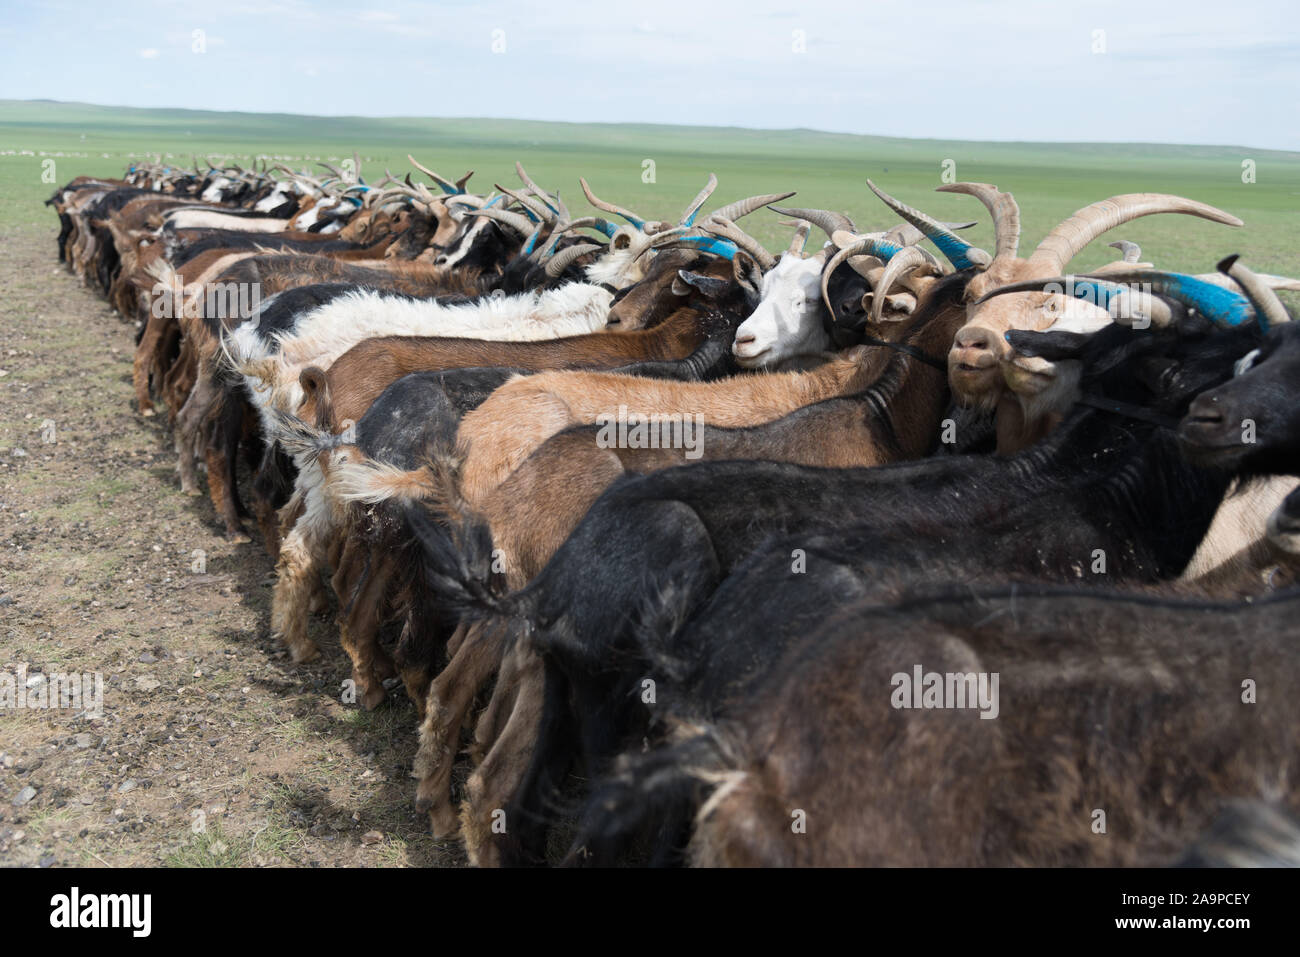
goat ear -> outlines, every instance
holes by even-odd
[[[696,290],[710,298],[718,298],[731,286],[731,282],[682,269],[678,271],[673,283],[673,292],[677,295],[689,295],[692,289]]]
[[[1054,362],[1078,357],[1091,338],[1089,334],[1069,332],[1038,332],[1019,330],[1011,330],[1005,334],[1005,339],[1018,354],[1028,357],[1039,357]]]
[[[762,278],[762,271],[755,260],[747,253],[743,251],[738,251],[732,260],[733,268],[733,276],[738,283],[750,287],[756,291],[761,288]]]

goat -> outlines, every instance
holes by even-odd
[[[1167,866],[1203,830],[1227,799],[1277,797],[1292,814],[1300,807],[1300,797],[1284,778],[1300,710],[1292,621],[1300,608],[1300,592],[1292,591],[1244,605],[1112,595],[1059,587],[1021,586],[970,590],[919,588],[895,607],[856,605],[826,622],[710,722],[680,728],[679,761],[658,766],[653,792],[636,796],[643,802],[676,790],[704,797],[688,854],[697,865]],[[910,682],[914,670],[961,676],[998,674],[1002,701],[997,721],[982,721],[972,709],[913,710],[897,706],[900,673]],[[823,702],[830,719],[810,722],[807,701]],[[792,833],[791,814],[796,807],[806,814],[807,833]],[[1105,812],[1106,838],[1096,838],[1097,808]],[[1259,683],[1262,704],[1242,688]]]

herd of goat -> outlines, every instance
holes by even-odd
[[[1217,858],[1299,863],[1300,632],[1300,331],[1276,293],[1300,282],[1254,272],[1233,255],[1202,275],[1158,270],[1123,240],[1116,261],[1085,275],[1069,275],[1070,260],[1106,232],[1139,216],[1174,212],[1239,227],[1236,216],[1190,199],[1155,193],[1118,195],[1080,209],[1022,257],[1017,202],[990,184],[943,185],[984,205],[996,228],[993,253],[875,186],[885,228],[865,231],[840,212],[779,206],[792,192],[748,197],[702,213],[718,182],[711,178],[676,222],[650,221],[581,188],[598,215],[578,217],[517,165],[520,186],[479,194],[410,160],[434,185],[388,176],[369,186],[350,168],[319,178],[283,167],[180,169],[139,162],[120,180],[79,177],[55,193],[60,258],[138,328],[133,391],[141,415],[165,404],[186,492],[206,490],[227,536],[247,542],[252,522],[277,564],[270,627],[299,664],[318,655],[307,622],[333,602],[359,705],[371,710],[401,684],[417,708],[416,802],[437,836],[459,835],[473,864],[924,865],[1146,865],[1217,853],[1195,842],[1226,808],[1246,844]],[[790,219],[790,247],[774,256],[737,223],[765,206]],[[452,786],[455,764],[473,765],[464,787]]]

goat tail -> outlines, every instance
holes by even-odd
[[[470,620],[497,616],[514,617],[522,608],[519,597],[505,594],[503,556],[494,546],[489,523],[482,515],[468,508],[458,494],[456,463],[448,457],[436,457],[426,465],[425,473],[433,491],[426,501],[405,503],[406,523],[420,546],[425,586],[439,602],[463,619]]]
[[[680,722],[673,726],[666,741],[646,751],[624,754],[605,777],[597,782],[585,803],[565,863],[601,866],[615,865],[631,846],[647,846],[651,855],[649,864],[659,866],[680,863],[695,820],[705,818],[713,807],[743,783],[746,773],[739,769],[719,728],[709,724]]]
[[[356,503],[374,505],[393,500],[419,500],[428,498],[437,492],[425,468],[406,470],[397,466],[369,459],[335,464],[331,469],[329,481],[331,497],[342,503]]]
[[[166,258],[159,258],[143,268],[144,272],[157,283],[169,288],[178,283],[176,270]]]
[[[269,407],[266,412],[270,419],[274,436],[284,450],[298,462],[300,468],[311,465],[324,453],[343,446],[355,444],[355,425],[350,425],[341,433],[335,434],[318,427],[314,427],[291,413]]]
[[[241,347],[234,332],[222,331],[219,338],[220,361],[219,366],[226,372],[241,378],[253,396],[267,396],[267,405],[276,393],[277,386],[281,385],[284,378],[283,361],[277,356],[263,356],[251,355]]]

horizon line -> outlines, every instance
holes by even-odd
[[[837,136],[919,143],[961,143],[1034,146],[1059,146],[1166,147],[1232,149],[1284,154],[1300,159],[1300,150],[1248,146],[1236,143],[1199,143],[1129,140],[1040,140],[1014,139],[965,139],[954,137],[915,137],[830,130],[811,127],[762,127],[682,123],[674,124],[644,121],[581,121],[502,116],[425,116],[409,114],[368,115],[347,113],[337,114],[273,111],[199,109],[179,106],[140,106],[47,98],[16,99],[0,97],[0,103],[47,104],[156,112],[176,112],[227,115],[299,117],[309,119],[359,120],[484,121],[530,123],[555,126],[603,127],[641,127],[665,129],[743,131],[765,133],[811,133],[824,136]]]

